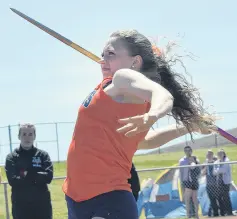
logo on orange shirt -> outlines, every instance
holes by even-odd
[[[86,98],[83,102],[82,104],[86,109],[88,107],[92,99],[96,92],[96,90],[95,90],[91,92]]]

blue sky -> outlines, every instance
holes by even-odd
[[[97,64],[27,22],[12,12],[8,7],[13,7],[49,27],[96,54],[100,55],[104,44],[111,32],[120,29],[136,29],[147,36],[152,37],[165,36],[171,40],[176,40],[178,35],[184,36],[181,40],[182,47],[198,56],[198,61],[184,60],[187,68],[193,79],[193,83],[199,88],[206,106],[213,105],[216,111],[237,111],[237,103],[232,96],[236,94],[237,69],[236,60],[237,42],[237,16],[236,12],[237,1],[231,0],[224,1],[218,0],[201,0],[197,1],[183,0],[178,1],[170,0],[163,1],[157,0],[144,1],[140,0],[100,1],[84,1],[72,0],[59,2],[55,0],[48,1],[13,0],[0,2],[0,25],[1,29],[0,42],[0,90],[1,109],[0,120],[0,127],[5,125],[28,121],[35,123],[41,122],[72,121],[76,120],[77,110],[84,98],[99,82],[101,78],[100,68]],[[220,123],[225,128],[234,127],[236,122],[237,114],[228,116]]]

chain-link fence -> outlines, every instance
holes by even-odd
[[[199,164],[194,165],[195,161],[190,160],[191,165],[187,165],[167,167],[148,169],[138,170],[141,185],[141,189],[137,203],[138,211],[141,219],[150,218],[186,218],[188,216],[194,217],[198,215],[199,217],[206,216],[228,215],[237,211],[237,189],[235,185],[237,181],[237,161],[231,162],[222,162]],[[64,195],[61,188],[64,177],[59,177],[52,181],[50,187],[54,218],[61,219],[67,218],[67,209]],[[11,218],[10,188],[6,183],[0,193],[0,202],[2,205],[0,209],[5,212],[0,213],[0,218]]]
[[[35,124],[36,128],[36,140],[35,145],[39,148],[44,150],[48,152],[51,158],[54,162],[58,161],[57,162],[66,160],[66,156],[68,147],[71,139],[75,123],[73,122],[58,122],[54,123],[39,123]],[[12,151],[19,146],[19,142],[18,135],[19,125],[8,125],[10,126],[0,127],[0,165],[4,164],[6,155]]]
[[[151,171],[153,172],[142,172],[139,174],[141,179],[149,176],[156,176],[142,182],[142,190],[140,193],[138,203],[138,208],[139,212],[143,218],[183,218],[209,216],[225,216],[234,214],[237,209],[237,188],[235,184],[237,181],[237,161],[231,162],[222,162],[199,164],[198,165],[192,157],[187,163],[191,163],[191,165],[186,165],[163,168],[156,168]]]
[[[37,133],[36,140],[36,146],[47,151],[54,162],[65,161],[69,144],[71,139],[75,123],[73,122],[56,122],[54,123],[39,123],[35,124]],[[194,135],[195,142],[190,141],[190,135],[186,135],[172,142],[173,146],[169,148],[170,144],[165,145],[165,146],[158,149],[155,153],[160,153],[183,150],[184,143],[190,145],[195,149],[196,148],[204,147],[208,148],[212,147],[216,147],[232,143],[222,137],[218,135],[213,135],[209,136],[199,139],[199,138],[204,136]],[[17,147],[19,146],[18,133],[19,125],[8,125],[10,126],[0,127],[0,165],[4,164],[6,155]],[[237,136],[237,130],[236,126],[237,116],[237,112],[224,112],[219,114],[225,118],[217,122],[217,125],[224,129],[229,131],[232,135]],[[158,121],[160,122],[153,127],[156,128],[163,127],[174,122],[175,121],[171,118],[166,117]]]

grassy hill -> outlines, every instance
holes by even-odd
[[[213,134],[197,139],[193,142],[189,140],[187,143],[188,145],[193,146],[191,147],[195,149],[206,148],[212,148],[218,146],[218,147],[222,147],[223,145],[227,145],[231,143],[230,141],[220,135],[214,135]],[[161,153],[173,152],[183,150],[183,145],[185,145],[185,141],[181,143],[172,145],[171,147],[164,147],[161,149]],[[226,130],[226,131],[232,135],[235,136],[237,136],[237,128],[232,128],[234,129]]]
[[[184,156],[182,151],[178,152],[159,154],[150,155],[142,156],[137,156],[134,158],[134,162],[138,170],[141,169],[159,167],[168,167],[176,164],[179,159]],[[64,199],[64,195],[61,189],[62,184],[62,180],[54,180],[50,186],[51,193],[52,197],[52,202],[54,213],[54,218],[59,219],[63,219],[67,218],[66,204]],[[0,219],[6,219],[5,212],[5,205],[4,198],[3,187],[4,186],[0,185]],[[228,146],[224,147],[228,156],[232,161],[237,161],[237,146]],[[54,176],[65,176],[65,163],[55,163],[54,166],[55,171]],[[150,177],[155,179],[162,171],[154,171],[150,172],[146,172],[138,173],[141,181],[146,178]],[[201,150],[196,150],[194,154],[199,158],[202,163],[205,159],[205,156],[207,149],[199,149]],[[237,164],[232,166],[232,169],[234,180],[237,184]],[[10,202],[10,187],[8,187],[8,196]],[[216,148],[212,150],[215,152],[218,150]],[[5,174],[2,179],[6,180]],[[4,171],[2,168],[2,172],[4,175]]]

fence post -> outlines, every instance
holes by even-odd
[[[8,128],[9,136],[9,141],[10,151],[12,154],[12,140],[11,131],[11,127],[9,124]]]
[[[215,146],[218,147],[218,138],[217,134],[214,135],[215,139]]]
[[[185,136],[185,145],[188,146],[188,144],[187,133]]]
[[[6,214],[6,219],[10,219],[9,209],[8,200],[7,183],[6,185],[6,183],[2,184],[4,185],[4,194],[5,200]]]
[[[58,159],[57,157],[58,160],[58,164],[60,162],[60,158],[59,149],[59,143],[58,130],[58,125],[56,122],[55,125],[56,136],[57,148],[57,153]]]

